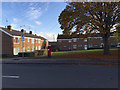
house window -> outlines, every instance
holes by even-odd
[[[99,45],[95,44],[94,46],[97,47]]]
[[[92,38],[89,38],[89,41],[92,41]]]
[[[73,45],[73,49],[76,49],[77,47],[77,45]]]
[[[89,44],[89,48],[93,47],[92,46],[92,44]]]
[[[39,46],[39,51],[41,48],[41,46]]]
[[[34,51],[34,46],[32,46],[31,50]]]
[[[111,43],[111,45],[115,45],[115,43]]]
[[[84,42],[87,42],[87,39],[84,39]]]
[[[28,46],[28,52],[30,50]]]
[[[40,43],[40,40],[38,40],[38,43]]]
[[[61,40],[58,41],[61,42]]]
[[[18,55],[19,51],[19,48],[14,48],[14,55]]]
[[[37,51],[37,47],[36,45],[36,49]]]
[[[23,52],[25,52],[25,48],[23,48]]]
[[[70,43],[73,41],[69,40],[69,44]]]
[[[100,38],[100,40],[103,40],[103,38]]]
[[[34,43],[34,39],[32,39],[32,43]]]
[[[29,43],[29,39],[28,37],[28,41]]]
[[[19,38],[15,37],[17,38],[14,38],[14,43],[19,43]]]
[[[19,42],[19,37],[17,42],[18,44]]]
[[[68,46],[63,46],[66,47]]]
[[[73,38],[73,42],[76,42],[77,40],[77,38]]]
[[[36,43],[38,43],[38,39],[36,39]]]
[[[78,47],[82,47],[81,43],[79,46],[78,44]]]

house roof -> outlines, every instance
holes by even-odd
[[[68,36],[64,35],[61,34],[60,36],[59,33],[57,39],[68,39],[77,38],[81,38],[94,37],[101,37],[103,36],[99,33],[94,34],[87,35],[81,34],[80,36],[80,34],[72,36]],[[113,36],[114,32],[112,32],[111,31],[110,36]]]
[[[71,36],[61,35],[58,34],[57,40],[58,39],[72,39],[72,37]]]
[[[10,30],[6,29],[8,28],[0,27],[1,29],[14,36],[21,36],[22,34],[22,32],[17,30],[12,29]],[[26,37],[39,38],[43,40],[48,40],[43,37],[32,34],[26,33],[25,31],[24,36]]]
[[[57,42],[49,42],[49,45],[54,46],[58,45],[57,44]]]
[[[60,34],[62,35],[58,35],[57,39],[69,39],[76,38],[85,37],[86,39],[86,36],[82,35],[76,35],[70,36],[64,35]]]

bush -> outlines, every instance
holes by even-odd
[[[47,55],[48,50],[46,49],[42,49],[40,50],[36,50],[35,52],[35,56],[40,56]]]
[[[47,55],[47,49],[43,49],[41,50],[37,50],[33,52],[25,52],[21,53],[23,52],[18,53],[18,56],[21,57],[22,57],[24,53],[24,57],[37,57],[45,55]]]
[[[34,57],[35,55],[35,53],[33,52],[22,52],[18,53],[18,56],[21,57],[23,56],[24,53],[24,57]]]
[[[116,45],[111,45],[111,48],[116,47]]]

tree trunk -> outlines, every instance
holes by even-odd
[[[109,47],[108,38],[110,38],[106,36],[103,38],[104,48],[104,54],[107,55],[109,54]]]

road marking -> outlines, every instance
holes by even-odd
[[[17,79],[21,77],[19,76],[1,76],[4,78],[16,78]]]

